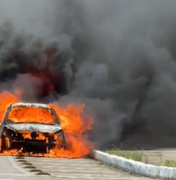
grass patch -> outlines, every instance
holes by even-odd
[[[168,167],[172,167],[176,168],[176,161],[172,160],[166,160],[165,162],[160,165]]]
[[[147,164],[154,164],[149,161],[150,158],[148,157],[152,156],[157,157],[157,156],[161,158],[162,155],[162,154],[158,152],[153,154],[149,154],[149,155],[144,154],[144,152],[139,150],[131,151],[118,149],[114,148],[115,149],[109,150],[106,152],[109,154],[114,155],[126,158],[127,159],[129,159],[140,162],[143,162]],[[160,163],[159,161],[157,165],[160,166],[171,167],[176,168],[176,160],[166,160],[163,162],[162,163],[160,158]]]
[[[123,157],[129,159],[142,162],[143,158],[143,153],[140,151],[136,151],[132,152],[131,150],[131,152],[119,150],[120,149],[115,149],[117,150],[110,150],[106,152],[109,153],[109,154]]]

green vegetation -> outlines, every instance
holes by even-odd
[[[176,161],[174,160],[166,160],[165,162],[160,165],[168,167],[172,167],[176,168]]]
[[[113,149],[115,150],[110,150],[106,152],[112,155],[115,155],[123,157],[129,159],[142,162],[143,157],[143,153],[140,151],[125,151],[118,149]]]
[[[148,164],[149,163],[148,160],[147,156],[144,155],[142,151],[124,151],[120,149],[114,149],[112,150],[108,150],[107,153],[109,153],[109,154],[118,156],[122,157],[136,161],[143,162]],[[176,168],[176,160],[166,160],[165,162],[157,164],[159,165],[168,167],[172,167]]]

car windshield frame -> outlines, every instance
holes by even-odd
[[[60,122],[55,110],[53,110],[55,109],[47,105],[43,106],[41,106],[37,104],[38,105],[34,104],[26,104],[21,103],[21,104],[15,106],[15,104],[12,104],[8,107],[6,112],[5,115],[3,123],[6,124],[12,123],[17,124],[26,124],[24,123],[33,124],[40,124],[55,125],[60,125]],[[52,123],[46,123],[30,122],[15,122],[11,120],[8,118],[12,110],[12,109],[17,108],[22,108],[20,107],[25,108],[32,108],[45,109],[50,111],[51,116],[54,116],[55,120],[54,123],[50,124]]]

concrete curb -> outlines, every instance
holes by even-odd
[[[94,159],[102,162],[108,165],[114,166],[118,167],[118,169],[134,174],[152,178],[158,178],[165,179],[176,180],[176,168],[171,168],[162,166],[158,166],[147,164],[140,162],[136,162],[138,161],[131,160],[121,157],[113,155],[96,150],[94,150],[92,154],[92,155]]]

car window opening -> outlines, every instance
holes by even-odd
[[[44,108],[28,107],[16,107],[12,108],[8,116],[8,121],[16,123],[34,123],[47,124],[51,124],[51,125],[55,124],[59,124],[59,122],[56,116],[54,116],[54,114],[51,109]]]

